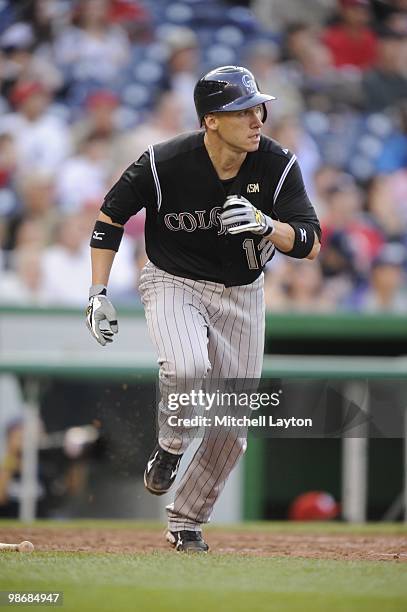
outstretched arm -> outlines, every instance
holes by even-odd
[[[114,222],[105,213],[100,212],[93,231],[91,242],[92,284],[89,291],[89,301],[86,313],[86,320],[88,328],[95,339],[103,346],[113,341],[113,334],[118,333],[118,324],[116,310],[106,296],[109,277],[115,255],[119,247],[123,231],[123,225]],[[100,326],[104,320],[107,324],[107,329]]]
[[[107,286],[115,255],[119,248],[125,224],[131,216],[136,214],[151,198],[151,184],[153,184],[148,154],[144,153],[139,160],[128,167],[106,195],[92,234],[91,247],[92,284],[89,291],[89,302],[86,312],[87,325],[94,338],[103,346],[113,341],[113,334],[118,333],[118,326],[116,310],[107,297]],[[101,322],[107,322],[107,329],[100,326]]]

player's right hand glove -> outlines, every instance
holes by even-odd
[[[106,288],[102,285],[92,285],[89,291],[89,303],[86,312],[86,320],[87,326],[94,338],[103,346],[113,341],[113,334],[118,333],[118,327],[117,314],[115,308],[106,296]],[[107,320],[108,329],[101,329],[100,322]]]
[[[269,236],[274,232],[274,225],[272,219],[260,210],[255,208],[248,199],[242,196],[233,195],[228,196],[223,206],[223,210],[220,215],[221,222],[229,234],[233,235],[248,231],[258,235]]]

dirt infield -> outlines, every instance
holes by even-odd
[[[273,557],[299,557],[321,559],[362,560],[375,560],[407,562],[407,536],[390,534],[374,535],[338,534],[308,534],[259,531],[229,530],[224,531],[208,529],[205,536],[212,552],[227,554],[244,554],[252,556]],[[162,531],[143,529],[117,529],[85,527],[71,528],[58,528],[37,526],[31,527],[12,527],[6,528],[2,526],[0,530],[0,542],[18,543],[24,540],[32,541],[37,552],[55,551],[68,552],[115,553],[148,553],[168,550],[169,546],[165,543]]]

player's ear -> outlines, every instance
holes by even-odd
[[[218,119],[216,114],[214,113],[209,113],[204,116],[203,121],[204,126],[207,130],[211,130],[216,131],[218,126]]]

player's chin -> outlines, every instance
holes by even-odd
[[[249,152],[253,152],[257,150],[259,146],[260,142],[260,138],[249,138],[246,147],[246,151]]]

